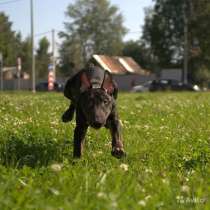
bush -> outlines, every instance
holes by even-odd
[[[202,66],[196,73],[195,77],[197,82],[203,87],[207,87],[208,86],[208,82],[210,82],[210,71],[206,66]]]

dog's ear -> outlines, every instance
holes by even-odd
[[[115,88],[112,76],[108,71],[105,71],[104,78],[103,82],[102,87],[108,94],[113,94]]]
[[[88,78],[85,72],[82,72],[81,76],[80,77],[81,83],[81,87],[80,88],[82,92],[90,88],[91,86],[90,80]]]

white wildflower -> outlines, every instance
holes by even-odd
[[[145,205],[146,207],[146,202],[144,200],[140,200],[138,203],[139,205],[144,207]]]
[[[145,190],[143,187],[141,190],[144,194]]]
[[[145,199],[146,201],[150,199],[152,197],[149,195],[145,197]]]
[[[57,190],[53,188],[50,188],[50,191],[52,194],[57,196],[60,195],[60,192]]]
[[[51,166],[51,170],[55,172],[57,172],[61,171],[62,167],[62,165],[60,164],[52,164]]]
[[[163,183],[168,185],[169,184],[169,180],[167,179],[162,179],[162,181]]]
[[[128,165],[123,163],[120,165],[120,168],[126,171],[128,171]]]
[[[106,198],[106,194],[103,192],[98,192],[97,195],[98,198],[104,198],[105,199]]]
[[[181,191],[187,193],[189,193],[190,189],[190,187],[186,185],[184,185],[181,187]]]
[[[147,125],[142,126],[147,130],[150,128],[150,127],[151,126]]]
[[[148,168],[146,168],[145,172],[148,173],[152,173],[152,169]]]

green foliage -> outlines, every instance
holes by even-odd
[[[21,52],[21,36],[20,34],[13,31],[12,30],[12,24],[9,20],[8,15],[7,17],[4,13],[0,12],[0,51],[3,55],[4,61],[4,65],[9,66],[15,66],[16,64],[16,60],[19,55]]]
[[[147,9],[146,15],[142,38],[146,46],[151,50],[152,54],[156,59],[156,63],[162,68],[170,68],[177,67],[182,68],[183,63],[184,37],[184,14],[186,14],[189,33],[188,32],[189,58],[189,67],[190,79],[196,80],[197,79],[192,77],[196,75],[197,68],[198,70],[204,65],[210,68],[210,25],[209,21],[210,13],[210,2],[203,0],[184,0],[186,1],[180,0],[175,1],[171,0],[155,0],[154,8]]]
[[[22,60],[22,71],[27,72],[30,74],[31,74],[31,50],[32,52],[31,47],[31,39],[32,38],[28,37],[26,39],[22,41],[21,47],[21,51],[20,56]]]
[[[35,209],[44,210],[49,209],[53,210],[62,209],[66,210],[73,209],[99,210],[101,209],[120,210],[163,209],[171,210],[178,209],[185,209],[206,210],[210,209],[209,177],[210,169],[209,129],[210,119],[206,116],[210,115],[210,97],[208,93],[172,93],[120,94],[118,102],[119,113],[122,122],[124,142],[128,157],[120,160],[113,158],[110,153],[111,149],[110,133],[105,128],[97,131],[90,128],[86,138],[84,156],[81,160],[72,160],[72,141],[75,122],[64,124],[59,120],[64,110],[68,107],[69,103],[61,94],[53,93],[48,93],[32,95],[28,93],[0,93],[0,209],[8,210],[13,209],[22,210]]]
[[[31,42],[30,37],[29,37],[24,40],[22,40],[21,35],[20,33],[17,33],[12,30],[12,24],[9,20],[8,15],[7,17],[4,13],[0,13],[0,52],[2,52],[3,56],[4,67],[5,66],[16,66],[17,64],[17,58],[21,56],[22,62],[22,71],[24,71],[30,73],[31,71]]]
[[[145,47],[141,42],[137,41],[132,41],[132,40],[125,43],[124,42],[123,54],[124,56],[128,56],[133,58],[142,68],[149,69],[149,70],[152,69],[153,65],[151,61],[150,50]]]
[[[119,11],[117,7],[110,5],[109,0],[78,0],[73,3],[69,5],[66,14],[69,19],[69,21],[65,23],[66,32],[59,33],[64,40],[61,50],[61,55],[63,63],[64,71],[68,71],[68,67],[70,66],[70,63],[74,63],[78,67],[83,66],[93,53],[98,54],[118,55],[121,54],[123,46],[123,37],[125,34],[126,30],[123,24],[123,18]]]
[[[50,44],[47,38],[45,37],[39,41],[39,46],[37,50],[36,61],[36,77],[44,79],[43,78],[47,79],[48,71],[48,66],[50,63],[50,54],[48,52]]]
[[[12,24],[9,20],[8,15],[7,17],[4,13],[0,13],[0,52],[2,52],[3,56],[4,67],[5,66],[16,66],[17,64],[17,59],[19,56],[22,60],[22,71],[27,72],[31,75],[31,38],[29,37],[22,41],[21,34],[17,33],[12,30]],[[48,65],[50,62],[50,55],[48,52],[49,47],[49,43],[47,39],[45,38],[44,38],[40,40],[39,47],[37,51],[37,57],[36,55],[37,63],[36,61],[37,73],[37,78],[47,78],[48,69]]]
[[[208,21],[210,17],[210,3],[209,1],[201,0],[194,0],[192,1],[193,9],[193,18],[191,18],[190,25],[190,29],[192,34],[191,37],[191,45],[196,44],[196,45],[198,52],[197,57],[199,58],[200,64],[201,62],[200,67],[203,65],[207,65],[209,69],[210,65],[210,22]],[[198,42],[196,43],[193,42]]]
[[[143,30],[143,40],[145,41],[146,45],[150,47],[153,54],[153,56],[157,57],[157,62],[160,66],[165,67],[170,67],[173,63],[180,64],[181,62],[183,51],[183,36],[184,32],[183,21],[183,1],[181,0],[176,1],[170,0],[162,1],[164,0],[156,0],[154,8],[147,9],[146,13],[144,29]]]
[[[197,71],[196,72],[195,78],[197,79],[197,83],[198,81],[203,87],[206,86],[206,87],[209,85],[207,85],[210,81],[210,73],[209,69],[208,69],[204,66],[202,67]]]

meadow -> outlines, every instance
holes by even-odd
[[[75,121],[67,124],[62,123],[60,117],[70,103],[59,93],[41,93],[33,94],[21,92],[0,93],[0,210],[139,210],[144,209],[148,210],[159,209],[170,210],[187,209],[210,210],[210,93],[147,93],[143,94],[137,93],[120,93],[118,101],[118,108],[122,124],[123,137],[127,156],[122,159],[116,159],[111,156],[111,142],[109,132],[104,128],[98,131],[89,128],[86,138],[84,157],[78,161],[72,158],[72,140]]]

